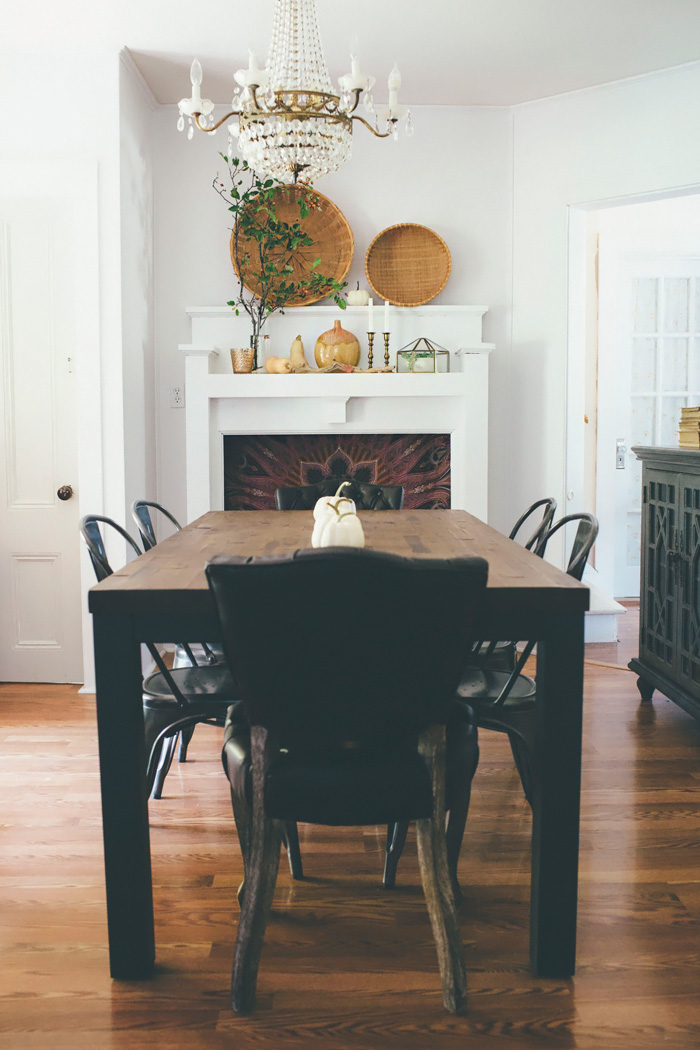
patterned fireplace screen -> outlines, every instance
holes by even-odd
[[[314,435],[260,436],[224,435],[224,509],[229,510],[253,510],[274,509],[274,492],[277,487],[311,484],[327,478],[350,477],[367,483],[403,485],[404,489],[404,505],[406,509],[448,509],[450,505],[450,434],[388,435]]]

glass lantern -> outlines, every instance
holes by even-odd
[[[397,351],[396,368],[397,373],[449,373],[449,351],[425,337],[421,337],[414,342],[405,346]]]

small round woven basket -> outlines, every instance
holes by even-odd
[[[274,205],[277,218],[288,223],[299,222],[304,233],[311,237],[313,243],[308,246],[301,245],[291,256],[279,257],[279,262],[292,265],[292,272],[284,277],[296,282],[310,276],[314,262],[317,258],[321,260],[315,272],[342,282],[350,267],[354,251],[354,238],[346,218],[337,206],[325,196],[309,186],[298,184],[277,187],[274,192]],[[255,295],[261,295],[261,284],[246,269],[254,270],[256,266],[242,267],[241,277],[245,287]],[[313,303],[325,296],[308,293],[304,296],[290,300],[286,305],[291,307]],[[255,259],[256,243],[243,241],[243,246],[239,245],[239,256],[243,256],[247,246],[251,259]],[[300,219],[299,208],[299,197],[304,197],[310,209],[306,219]],[[235,227],[230,237],[230,253],[234,271],[238,274],[234,248]]]
[[[365,259],[365,270],[368,282],[376,296],[396,306],[417,306],[425,304],[437,296],[445,288],[451,269],[451,259],[448,247],[439,235],[428,228],[418,224],[402,223],[388,228],[377,235],[368,248]]]

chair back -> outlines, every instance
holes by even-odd
[[[580,581],[584,572],[590,552],[596,540],[599,529],[599,523],[595,515],[587,512],[581,512],[568,515],[561,518],[549,529],[543,539],[545,546],[553,534],[563,527],[573,522],[578,522],[578,527],[575,535],[568,562],[566,573]]]
[[[358,510],[399,510],[403,508],[404,488],[398,485],[371,484],[343,477],[327,479],[315,484],[295,487],[278,487],[275,493],[275,505],[277,510],[313,510],[318,499],[325,496],[333,496],[344,481],[349,483],[343,490],[342,495],[353,500]]]
[[[99,522],[116,530],[127,542],[139,557],[142,553],[135,541],[123,527],[110,518],[98,515],[86,515],[82,519],[78,528],[87,547],[98,582],[104,579],[113,573],[107,557]]]
[[[144,550],[149,550],[157,544],[157,540],[150,512],[152,508],[166,516],[179,532],[181,526],[174,516],[161,505],[155,502],[143,500],[136,500],[132,505],[131,510],[132,516],[138,528]]]
[[[292,743],[316,747],[358,747],[390,741],[392,745],[446,719],[449,702],[464,670],[485,590],[489,566],[476,556],[447,560],[409,559],[365,549],[328,548],[298,551],[291,556],[250,558],[215,556],[205,570],[220,619],[225,654],[251,725],[261,725]]]
[[[520,530],[527,520],[542,508],[541,518],[535,530],[524,545],[527,550],[533,550],[541,558],[545,552],[546,542],[545,536],[551,525],[557,505],[556,499],[550,497],[539,500],[534,503],[522,514],[513,527],[509,535],[509,539],[515,539]]]

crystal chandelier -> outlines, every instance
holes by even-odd
[[[397,103],[401,78],[396,64],[388,77],[389,103],[376,111],[372,94],[375,78],[362,74],[357,56],[351,56],[351,72],[339,78],[340,92],[334,91],[323,54],[317,22],[315,0],[275,0],[274,22],[267,69],[260,69],[255,54],[250,53],[249,67],[235,73],[236,86],[230,112],[216,123],[211,115],[215,103],[201,97],[202,69],[196,58],[191,67],[192,97],[180,101],[178,127],[182,132],[189,117],[188,137],[192,138],[195,124],[202,131],[213,133],[233,116],[237,116],[239,125],[229,124],[229,154],[237,135],[239,152],[259,174],[272,176],[284,182],[302,180],[309,182],[336,170],[350,158],[353,122],[358,121],[379,138],[398,137],[399,124],[404,124],[407,135],[412,133],[410,112]],[[356,112],[362,94],[367,114],[374,116],[374,126]]]

